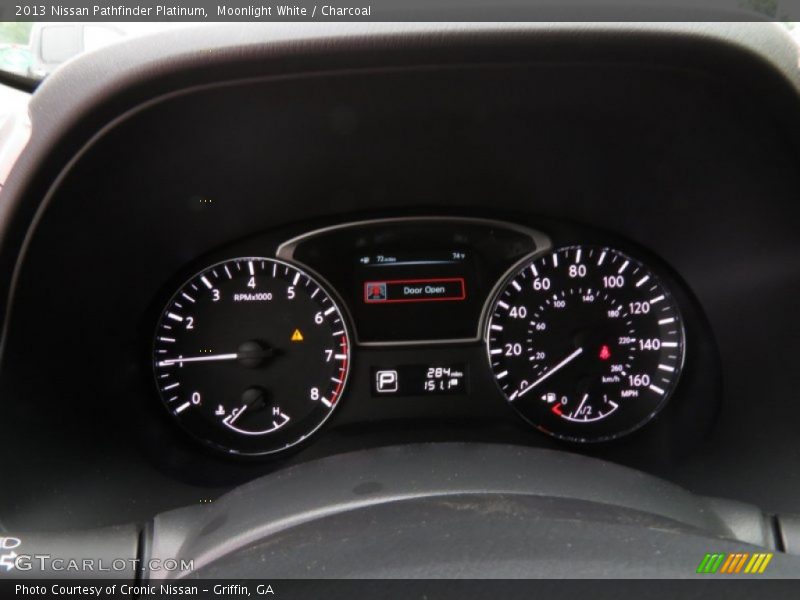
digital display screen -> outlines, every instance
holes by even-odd
[[[413,339],[428,339],[441,336],[441,331],[452,330],[452,337],[467,337],[471,330],[455,324],[468,322],[474,311],[475,266],[472,256],[466,250],[454,248],[439,250],[399,250],[357,255],[354,262],[358,272],[359,318],[366,322],[370,331],[379,332],[382,338],[390,339],[413,333]],[[435,334],[430,327],[436,327]]]
[[[288,241],[279,250],[279,257],[307,265],[322,275],[340,295],[350,314],[358,343],[367,344],[444,342],[479,339],[482,308],[493,286],[513,262],[536,249],[532,235],[513,226],[474,219],[453,218],[401,219],[366,222],[323,230],[315,235]]]
[[[397,272],[397,268],[412,267],[417,273],[422,270],[438,272],[453,271],[445,267],[464,266],[467,262],[467,253],[459,250],[444,251],[384,253],[372,255],[363,255],[358,258],[358,264],[364,268],[364,272],[374,276],[371,280],[364,282],[364,302],[368,304],[409,303],[444,301],[466,301],[466,282],[464,277],[433,277],[410,279],[391,279],[386,276]]]
[[[379,397],[386,396],[460,395],[468,393],[468,381],[466,364],[461,363],[438,365],[407,365],[384,367],[372,367],[371,372],[371,387],[373,396]]]

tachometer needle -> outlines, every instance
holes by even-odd
[[[239,352],[234,353],[210,355],[203,355],[191,357],[180,357],[162,360],[157,362],[157,367],[165,367],[175,365],[181,365],[185,363],[220,361],[228,361],[240,359],[244,361],[257,361],[261,359],[273,357],[279,352],[272,348],[242,349],[241,347]],[[243,348],[247,348],[249,343],[243,344]]]
[[[554,366],[538,379],[529,385],[516,396],[521,397],[547,379],[576,358],[583,352],[583,347],[577,349],[564,359]]]
[[[210,355],[190,357],[180,357],[172,359],[166,359],[158,362],[157,365],[161,367],[184,363],[189,363],[211,361],[217,361],[236,360],[239,356],[238,352],[226,354]]]

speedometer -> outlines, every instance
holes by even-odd
[[[506,399],[521,416],[536,427],[556,437],[572,441],[600,441],[616,438],[638,429],[658,413],[675,389],[683,364],[685,341],[682,319],[675,300],[653,271],[637,260],[609,247],[574,246],[561,248],[524,264],[505,281],[491,305],[486,333],[488,357],[495,378]]]
[[[246,257],[215,264],[195,275],[176,292],[163,311],[155,336],[154,361],[156,384],[166,409],[191,435],[216,448],[233,454],[250,455],[270,454],[291,447],[314,433],[329,417],[341,399],[347,380],[350,361],[349,333],[341,311],[331,296],[315,278],[292,265],[268,258]]]

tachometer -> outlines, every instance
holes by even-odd
[[[573,441],[599,441],[615,438],[637,429],[651,419],[666,402],[677,384],[683,363],[685,342],[682,319],[675,301],[654,272],[635,259],[611,248],[575,246],[559,249],[525,264],[507,279],[491,305],[486,334],[489,361],[496,380],[507,400],[522,417],[548,434]]]
[[[318,281],[292,265],[265,257],[237,258],[211,266],[190,279],[169,301],[159,321],[154,346],[155,381],[165,407],[189,433],[206,443],[227,452],[246,455],[270,454],[293,446],[315,432],[331,414],[341,398],[348,376],[350,357],[349,331],[338,305]]]

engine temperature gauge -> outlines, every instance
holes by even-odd
[[[557,437],[574,441],[600,441],[618,437],[639,428],[660,410],[676,386],[683,365],[684,334],[681,316],[672,296],[650,269],[629,256],[610,248],[574,246],[558,250],[527,263],[506,281],[492,304],[486,332],[488,356],[496,381],[510,404],[531,424]]]

